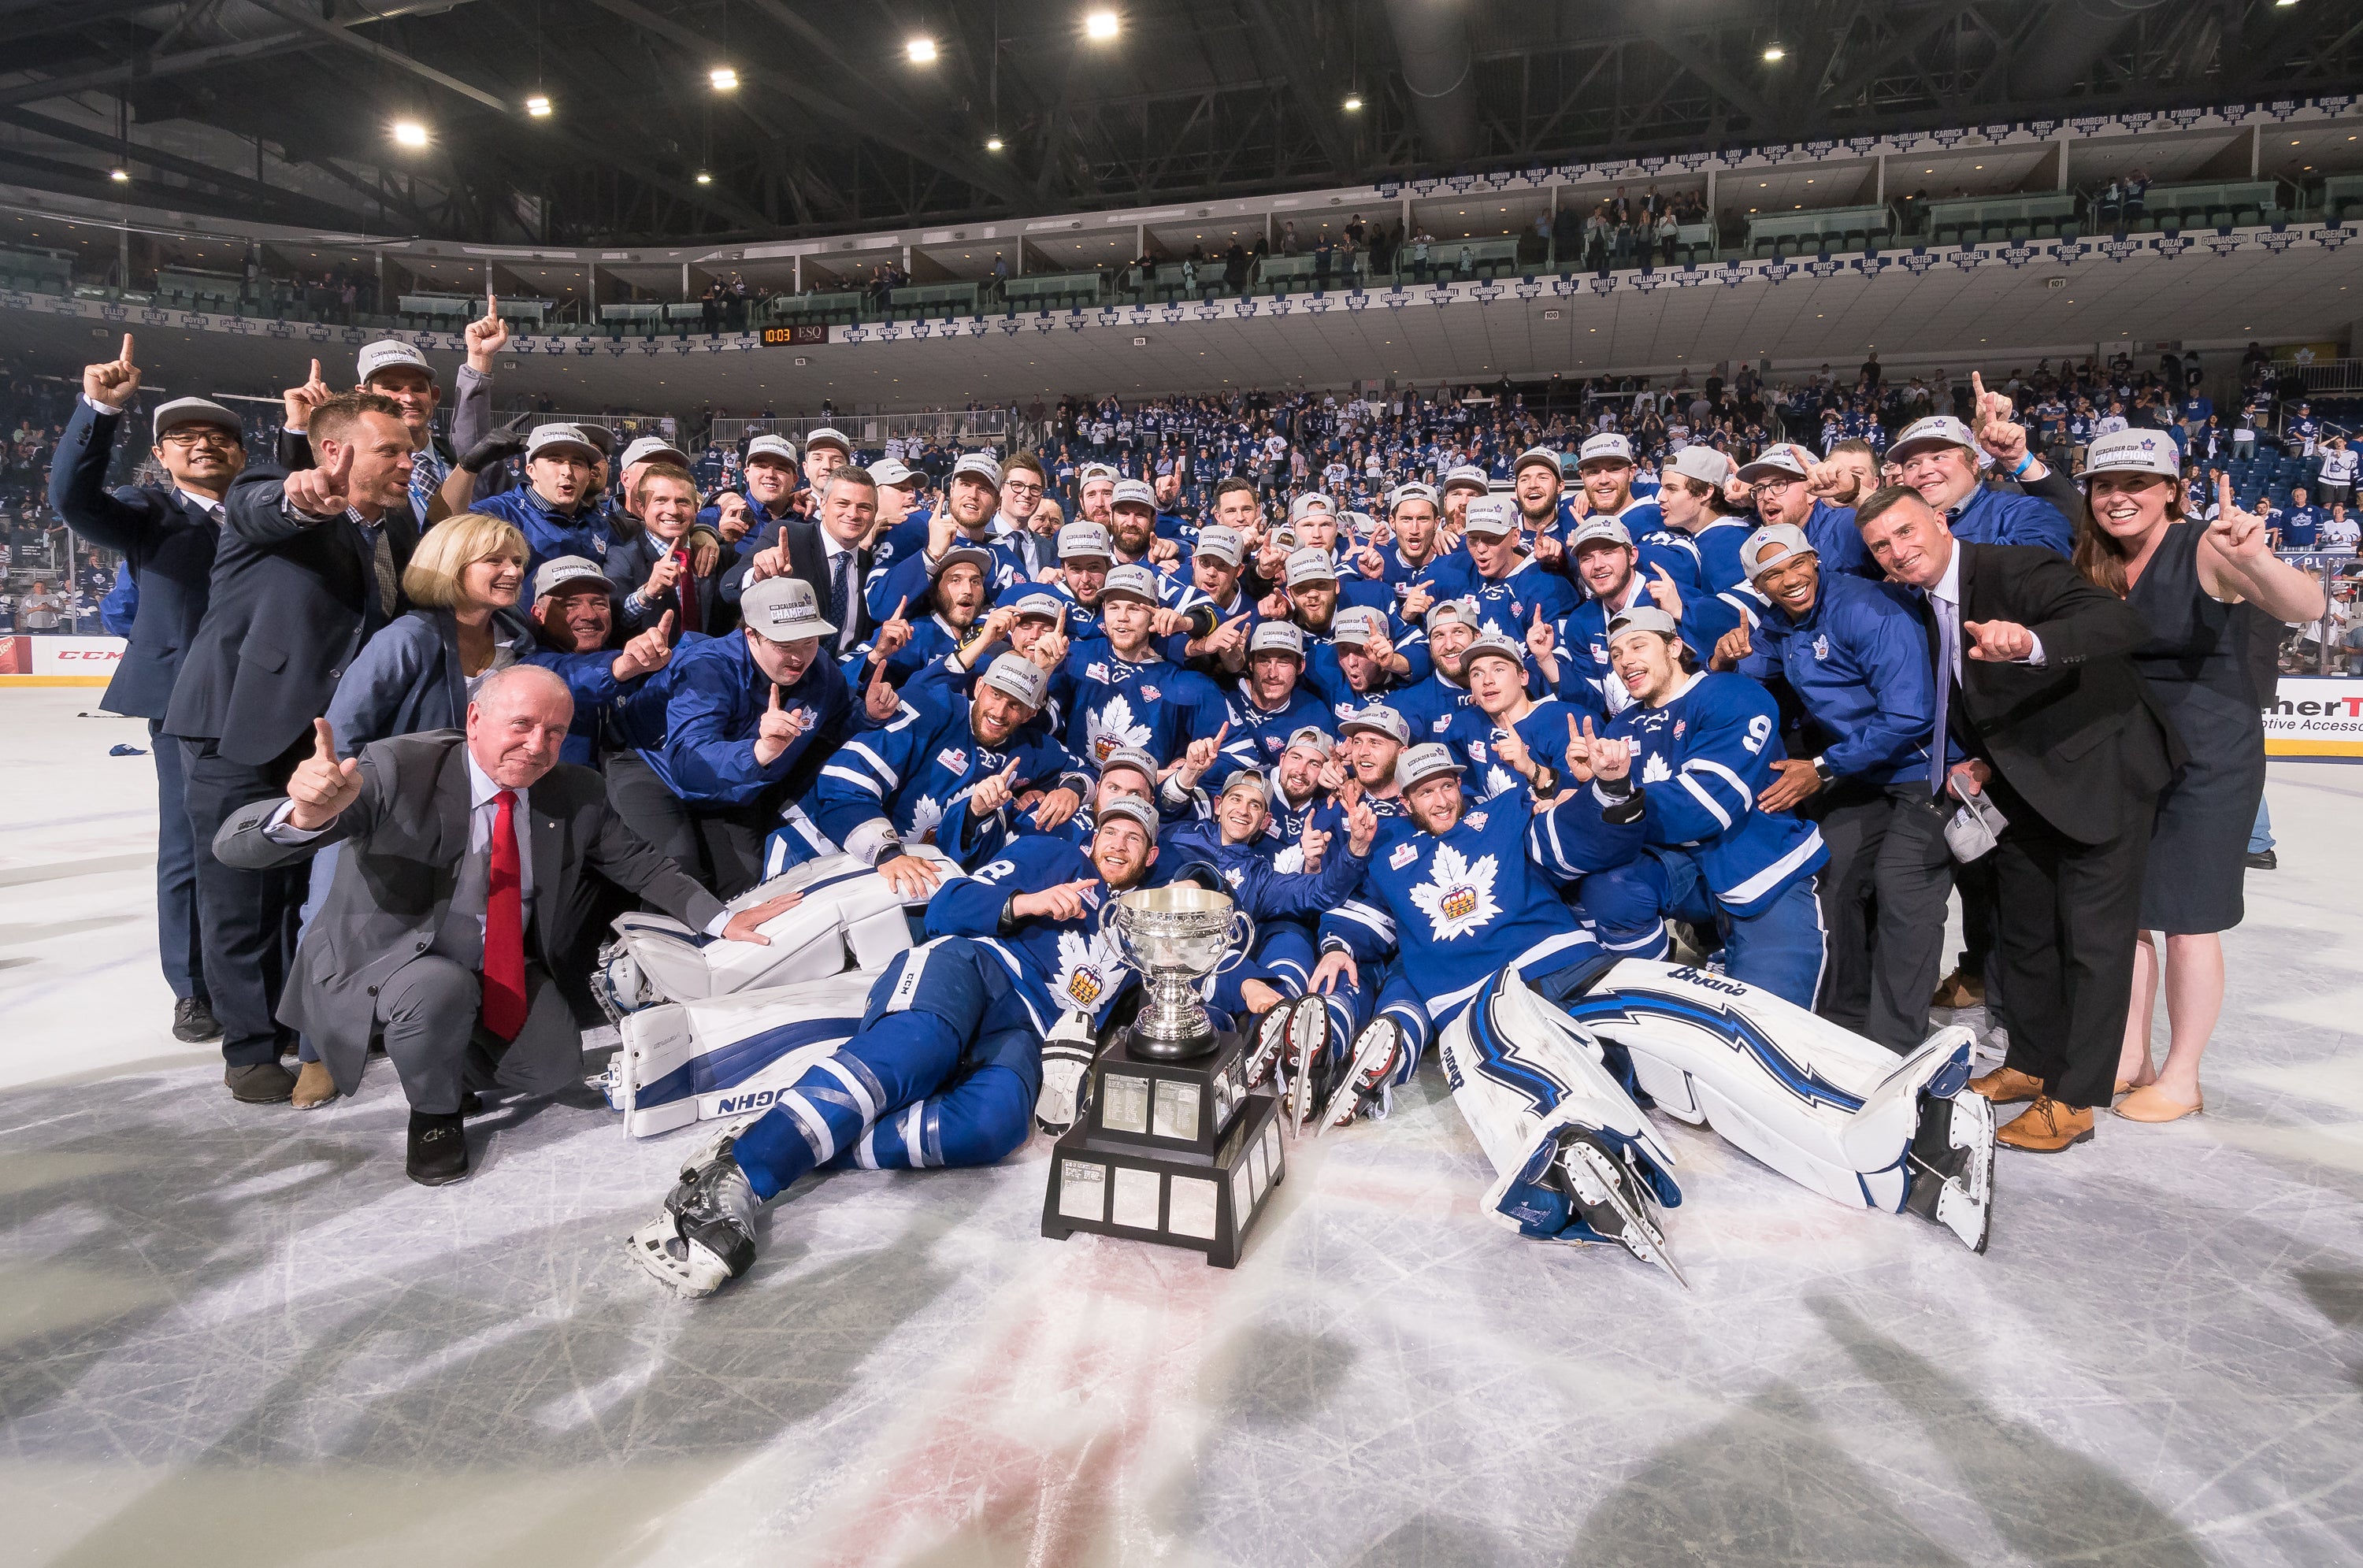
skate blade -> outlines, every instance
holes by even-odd
[[[702,1269],[698,1261],[702,1249],[684,1242],[687,1259],[673,1259],[666,1243],[678,1239],[678,1232],[669,1214],[628,1234],[621,1247],[633,1264],[679,1298],[690,1300],[704,1299],[715,1294],[729,1276],[716,1259]]]
[[[1578,1143],[1569,1152],[1584,1160],[1603,1189],[1606,1202],[1617,1211],[1623,1221],[1623,1233],[1618,1240],[1638,1260],[1663,1269],[1686,1291],[1692,1287],[1655,1227],[1628,1202],[1606,1156],[1587,1144]]]

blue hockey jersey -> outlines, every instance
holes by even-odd
[[[1215,736],[1229,717],[1227,705],[1220,690],[1207,679],[1162,659],[1135,664],[1119,657],[1106,639],[1072,643],[1066,660],[1050,679],[1050,694],[1070,716],[1065,740],[1068,750],[1094,770],[1119,746],[1139,746],[1164,763],[1179,757],[1193,738]]]
[[[1769,814],[1755,809],[1756,797],[1774,779],[1771,763],[1786,756],[1778,736],[1779,711],[1769,693],[1755,681],[1738,674],[1699,672],[1663,707],[1652,709],[1633,702],[1611,721],[1606,734],[1637,742],[1633,775],[1646,792],[1646,837],[1652,847],[1680,847],[1693,855],[1709,889],[1726,910],[1743,918],[1758,912],[1792,883],[1816,871],[1828,858],[1816,825],[1787,813]]]
[[[1019,728],[1006,749],[988,749],[974,738],[970,700],[939,690],[923,705],[905,701],[893,720],[849,739],[825,764],[803,807],[821,833],[840,845],[860,824],[884,816],[905,843],[929,841],[966,867],[996,853],[1013,833],[1013,807],[1007,804],[981,819],[970,810],[970,798],[982,781],[1015,764],[1013,793],[1029,786],[1071,788],[1083,801],[1093,795],[1093,780],[1054,739]]]
[[[972,874],[946,877],[929,901],[924,921],[926,936],[961,935],[976,939],[1007,967],[1016,991],[1038,1030],[1047,1036],[1069,1010],[1085,1014],[1095,1031],[1116,999],[1136,977],[1115,930],[1102,924],[1102,911],[1110,892],[1099,880],[1099,870],[1083,851],[1049,834],[1020,836]],[[1000,913],[1013,894],[1035,892],[1078,879],[1090,881],[1082,917],[1070,922],[1033,916],[1019,922],[1013,935],[1000,934]]]
[[[1522,775],[1497,756],[1496,745],[1503,732],[1492,717],[1472,703],[1456,711],[1441,739],[1470,769],[1464,777],[1464,788],[1474,799],[1486,800],[1525,786]],[[1535,761],[1564,776],[1570,717],[1580,722],[1587,711],[1548,696],[1530,704],[1529,712],[1511,726]]]
[[[1406,817],[1384,819],[1360,886],[1319,922],[1322,946],[1341,947],[1362,965],[1395,955],[1403,978],[1424,998],[1437,1027],[1445,1027],[1492,975],[1507,966],[1536,977],[1582,960],[1600,950],[1559,890],[1583,875],[1629,863],[1643,846],[1642,823],[1614,823],[1603,817],[1603,800],[1593,787],[1570,791],[1548,811],[1537,812],[1522,784],[1468,811],[1450,831],[1439,836],[1422,832]]]

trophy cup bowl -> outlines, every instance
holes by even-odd
[[[1132,966],[1143,977],[1148,998],[1133,1022],[1134,1049],[1148,1057],[1176,1061],[1204,1054],[1215,1045],[1216,1035],[1203,1002],[1205,985],[1236,943],[1242,954],[1252,941],[1253,922],[1227,894],[1186,882],[1122,893],[1109,907],[1111,918]]]

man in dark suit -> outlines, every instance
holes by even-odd
[[[294,1076],[278,1063],[283,1035],[274,1016],[292,956],[307,879],[300,870],[232,867],[208,850],[220,825],[248,802],[281,795],[348,665],[371,635],[405,608],[399,580],[417,540],[408,490],[414,445],[397,404],[373,393],[327,397],[312,409],[309,431],[322,466],[289,474],[265,468],[245,471],[229,489],[204,615],[177,677],[161,730],[183,742],[188,813],[194,839],[204,969],[222,1032],[227,1083],[235,1098],[254,1104],[287,1100]]]
[[[616,619],[628,634],[657,626],[670,612],[674,635],[690,633],[716,635],[728,632],[736,623],[736,607],[720,598],[720,542],[697,524],[698,495],[693,478],[685,468],[663,462],[640,463],[628,497],[638,529],[610,547],[603,566],[615,589]]]
[[[1928,782],[1932,799],[1956,789],[1985,795],[2009,822],[1993,854],[2001,917],[1997,936],[2011,1025],[2006,1065],[1970,1086],[1997,1104],[2034,1102],[1996,1136],[2003,1145],[2054,1154],[2093,1136],[2093,1107],[2109,1103],[2125,1023],[2143,876],[2157,798],[2184,756],[2179,738],[2127,655],[2151,635],[2141,613],[2086,580],[2048,547],[1959,543],[1918,492],[1898,485],[1875,491],[1856,511],[1867,548],[1890,577],[1919,591],[1935,657],[1937,694]]]
[[[826,652],[839,661],[871,639],[881,623],[865,600],[863,589],[875,560],[869,541],[877,514],[877,484],[865,469],[839,465],[823,479],[815,521],[792,517],[772,526],[771,540],[749,556],[726,578],[726,594],[735,601],[746,587],[770,577],[794,576],[812,587],[816,606],[834,629],[826,641]]]
[[[50,477],[50,505],[82,537],[123,553],[137,604],[125,655],[100,703],[104,710],[146,719],[158,782],[159,830],[157,884],[160,958],[175,997],[172,1031],[189,1043],[213,1039],[222,1032],[210,1008],[202,961],[196,886],[196,848],[186,812],[182,747],[160,733],[177,674],[203,619],[227,491],[246,464],[241,422],[222,405],[193,396],[164,403],[152,415],[152,455],[165,469],[172,483],[107,491],[105,479],[123,414],[140,390],[131,335],[125,335],[119,359],[84,367],[83,393],[61,438]]]
[[[374,743],[340,763],[327,721],[315,721],[311,753],[292,772],[285,796],[247,803],[223,823],[213,846],[223,862],[261,870],[294,864],[327,843],[347,843],[329,889],[304,938],[280,1016],[314,1040],[342,1092],[358,1090],[372,1039],[382,1040],[411,1107],[405,1166],[412,1180],[439,1186],[469,1174],[461,1116],[476,1092],[496,1088],[543,1098],[581,1081],[581,1034],[553,972],[576,945],[599,894],[590,871],[690,924],[727,939],[767,943],[757,928],[797,901],[794,893],[734,914],[631,832],[609,806],[601,775],[558,760],[573,712],[566,683],[550,670],[521,664],[486,677],[469,707],[466,731],[428,731]]]

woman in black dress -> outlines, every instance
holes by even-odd
[[[2141,924],[2115,1111],[2135,1121],[2169,1122],[2202,1110],[2199,1063],[2222,1007],[2224,971],[2219,933],[2242,919],[2246,845],[2266,778],[2261,717],[2246,663],[2254,622],[2304,621],[2323,613],[2319,584],[2272,555],[2261,520],[2237,510],[2224,478],[2213,522],[2185,519],[2179,447],[2164,430],[2130,429],[2094,440],[2081,475],[2091,518],[2080,533],[2075,563],[2091,580],[2126,598],[2147,615],[2154,635],[2134,656],[2181,734],[2190,756],[2159,799],[2143,890]],[[2152,1058],[2151,1021],[2162,973],[2169,1027],[2169,1046],[2162,1067]]]

